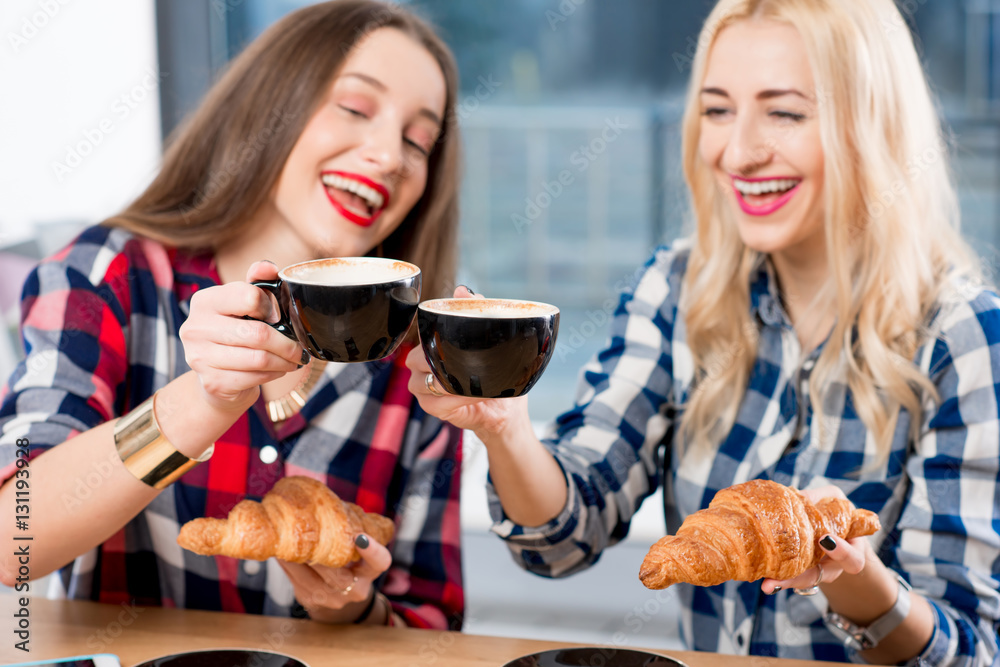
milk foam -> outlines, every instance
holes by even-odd
[[[364,259],[322,261],[293,266],[282,272],[284,278],[301,283],[341,286],[376,284],[395,281],[416,274],[413,266],[402,262],[377,258],[362,258]]]
[[[537,302],[503,299],[439,299],[422,302],[419,307],[428,311],[442,314],[466,317],[508,319],[530,317],[545,317],[559,312],[555,306]]]

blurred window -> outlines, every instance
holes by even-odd
[[[707,0],[412,0],[400,3],[431,19],[454,51],[462,74],[458,112],[465,140],[461,280],[485,295],[542,300],[559,305],[563,315],[554,359],[530,396],[534,418],[547,420],[569,405],[579,368],[603,344],[618,291],[633,284],[636,270],[658,245],[676,238],[684,229],[685,194],[680,168],[679,117],[699,28],[712,3]],[[955,163],[966,234],[976,242],[990,270],[997,266],[998,216],[1000,209],[1000,0],[897,0],[907,23],[916,33],[921,55],[956,139]],[[279,17],[310,2],[291,0],[209,0],[210,43],[201,49],[204,62],[217,63],[221,41],[230,57]],[[159,0],[169,14],[192,0]],[[183,85],[179,77],[170,77],[168,85]],[[885,30],[907,29],[903,24]]]

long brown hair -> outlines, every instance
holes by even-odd
[[[446,112],[438,141],[429,157],[427,182],[423,195],[400,226],[382,243],[382,254],[411,262],[422,268],[424,297],[449,295],[454,285],[458,220],[459,142],[454,109],[459,81],[452,53],[426,22],[399,7],[374,0],[335,0],[302,8],[279,20],[235,58],[219,81],[210,90],[200,106],[168,140],[161,171],[143,193],[120,214],[104,222],[175,247],[217,249],[246,232],[256,213],[266,202],[295,143],[351,49],[367,35],[381,28],[396,28],[423,46],[438,62],[446,83]]]

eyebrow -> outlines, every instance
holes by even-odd
[[[349,72],[344,74],[340,78],[356,78],[372,86],[381,92],[385,92],[388,90],[386,85],[377,79],[366,74],[358,72]],[[430,120],[440,127],[443,124],[441,118],[435,113],[426,107],[422,107],[418,113]]]
[[[808,96],[793,88],[788,89],[770,89],[759,92],[756,96],[759,100],[771,99],[788,95],[795,95],[809,102]],[[701,90],[701,94],[711,94],[729,98],[728,92],[720,88],[708,87]]]

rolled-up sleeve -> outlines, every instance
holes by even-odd
[[[397,511],[397,528],[392,550],[393,561],[383,584],[383,591],[389,599],[393,609],[409,626],[442,630],[460,630],[463,622],[464,594],[461,559],[460,528],[460,478],[462,463],[462,430],[424,415],[424,422],[417,424],[423,444],[411,471]]]
[[[933,637],[914,664],[953,665],[994,665],[998,655],[998,630],[1000,626],[1000,398],[1000,304],[995,296],[984,294],[950,309],[942,315],[941,333],[928,349],[923,363],[940,396],[926,406],[922,432],[905,466],[912,485],[895,529],[887,541],[891,564],[902,571],[916,590],[931,602],[935,624]]]
[[[666,407],[670,401],[674,363],[691,353],[674,345],[677,298],[686,255],[661,248],[637,276],[634,288],[624,291],[613,314],[609,343],[583,368],[574,408],[560,416],[543,442],[561,467],[568,484],[568,501],[559,516],[543,526],[528,527],[515,524],[505,515],[491,482],[487,486],[494,531],[506,541],[517,564],[541,576],[558,577],[568,575],[597,562],[604,548],[621,540],[628,532],[630,520],[642,501],[657,489],[659,477],[657,451],[672,423]]]
[[[31,458],[113,417],[116,398],[127,372],[127,311],[129,298],[126,260],[105,247],[98,251],[81,242],[61,256],[42,262],[29,276],[23,289],[21,331],[26,357],[13,371],[0,400],[0,483],[14,473],[15,449],[17,440],[27,441]]]

